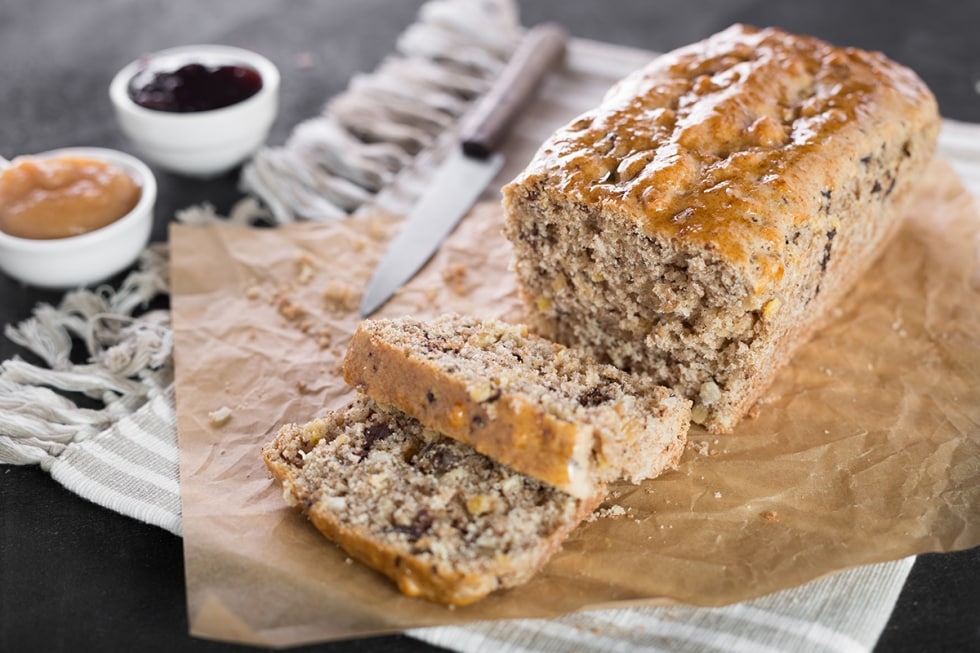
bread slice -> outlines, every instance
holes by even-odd
[[[458,315],[446,315],[430,322],[407,318],[362,322],[350,343],[344,363],[345,380],[380,403],[396,406],[431,428],[469,444],[482,453],[579,498],[592,497],[604,484],[624,478],[637,483],[675,466],[683,450],[690,419],[690,402],[646,379],[629,375],[610,365],[599,365],[583,353],[529,333],[525,326]]]
[[[933,154],[940,121],[935,98],[914,72],[877,53],[838,47],[810,37],[737,25],[705,40],[664,55],[615,85],[598,107],[579,116],[544,142],[526,170],[503,189],[507,236],[514,245],[516,271],[532,322],[540,333],[565,344],[585,349],[599,360],[648,375],[694,401],[693,419],[715,432],[730,431],[839,300],[867,270],[901,226],[904,201]]]
[[[282,486],[287,503],[302,510],[322,533],[341,546],[349,555],[393,579],[404,594],[455,605],[468,605],[493,591],[524,583],[552,557],[572,530],[601,503],[603,492],[580,500],[500,464],[461,443],[434,432],[400,411],[383,408],[363,395],[344,408],[304,425],[287,424],[262,450],[265,463]]]

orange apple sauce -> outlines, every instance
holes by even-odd
[[[0,230],[11,236],[29,239],[56,239],[79,235],[101,228],[119,219],[131,211],[139,200],[142,191],[138,182],[127,172],[109,163],[84,157],[67,155],[48,158],[23,156],[16,158],[10,167],[0,173]]]

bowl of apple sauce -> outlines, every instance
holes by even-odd
[[[145,248],[152,229],[157,187],[153,174],[142,161],[125,153],[105,148],[75,147],[15,158],[0,170],[0,270],[12,277],[33,286],[62,289],[89,285],[106,279],[130,266]]]

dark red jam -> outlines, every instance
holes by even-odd
[[[139,105],[148,109],[171,112],[198,112],[222,108],[241,102],[256,94],[262,87],[262,79],[257,70],[244,65],[230,65],[208,66],[191,62],[171,72],[141,72],[131,80],[128,90],[130,98]]]

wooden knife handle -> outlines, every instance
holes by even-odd
[[[479,102],[465,122],[461,130],[462,149],[467,156],[485,158],[499,147],[516,117],[527,105],[545,74],[563,60],[568,33],[562,27],[554,23],[543,23],[532,28],[526,33],[489,92]]]

